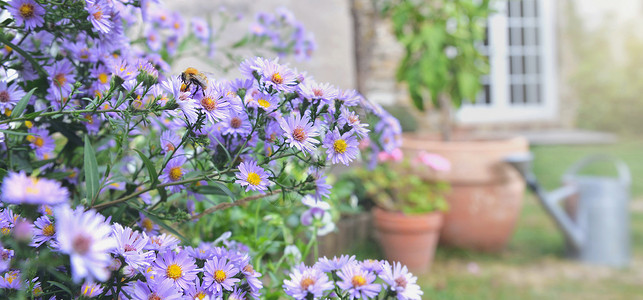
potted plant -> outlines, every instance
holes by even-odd
[[[484,140],[472,140],[453,133],[452,113],[465,101],[475,99],[481,86],[479,78],[489,70],[487,61],[477,48],[485,39],[485,24],[490,11],[489,0],[438,0],[434,1],[386,0],[382,9],[391,18],[394,34],[405,50],[397,72],[397,80],[407,84],[410,97],[415,107],[422,111],[428,106],[439,110],[441,140],[420,135],[405,135],[403,148],[408,154],[424,151],[440,154],[452,162],[452,172],[441,178],[450,182],[451,190],[447,197],[451,210],[446,214],[441,239],[447,244],[465,248],[492,251],[503,249],[512,233],[521,207],[524,185],[516,172],[503,164],[502,159],[510,153],[528,151],[528,144],[524,138]]]
[[[432,172],[449,170],[449,163],[442,157],[425,153],[418,155],[413,162],[402,159],[402,151],[398,149],[389,154],[383,151],[378,157],[381,163],[371,170],[363,169],[357,171],[358,178],[362,179],[366,196],[375,204],[372,210],[374,224],[380,244],[386,256],[389,261],[398,261],[406,265],[416,273],[422,273],[428,271],[432,261],[437,244],[440,230],[443,222],[443,213],[447,208],[447,203],[443,195],[449,186],[443,181],[428,181],[415,174],[419,169],[431,169]]]

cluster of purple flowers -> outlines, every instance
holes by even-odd
[[[3,235],[10,235],[20,240],[31,239],[30,246],[40,252],[50,251],[57,255],[69,255],[71,276],[74,282],[83,284],[75,294],[90,297],[117,295],[122,299],[221,299],[224,295],[231,299],[259,299],[263,285],[260,280],[261,274],[254,270],[250,257],[241,244],[235,243],[233,247],[218,247],[211,243],[201,243],[199,247],[179,246],[179,241],[176,237],[163,233],[148,234],[148,228],[142,227],[141,231],[115,223],[111,226],[108,219],[92,210],[86,210],[81,205],[73,210],[65,204],[54,206],[42,205],[39,210],[43,213],[33,224],[7,208],[0,209],[0,227]],[[16,258],[14,251],[0,245],[0,291],[20,290],[30,288],[35,297],[42,295],[42,285],[38,277],[30,278],[20,270],[10,266],[20,264],[12,261]],[[122,290],[117,287],[116,279],[121,281]]]
[[[271,41],[274,48],[279,49],[279,55],[285,55],[291,47],[297,59],[308,59],[316,48],[316,44],[312,32],[306,32],[302,23],[296,20],[292,12],[285,8],[281,7],[276,9],[275,14],[261,12],[257,14],[254,21],[250,26],[250,32],[256,37],[262,39],[267,39]]]
[[[297,300],[312,299],[379,299],[379,294],[401,300],[410,300],[421,299],[422,292],[417,282],[417,277],[410,273],[406,267],[397,262],[392,264],[387,261],[368,260],[362,261],[357,261],[354,256],[343,255],[332,259],[324,257],[320,259],[312,266],[298,265],[292,269],[288,279],[284,280],[283,288],[287,294]]]

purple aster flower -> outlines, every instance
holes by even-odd
[[[348,264],[338,272],[338,276],[342,280],[336,283],[342,290],[347,291],[351,298],[352,299],[358,298],[361,299],[368,299],[376,297],[379,293],[381,289],[381,285],[373,283],[376,279],[376,275],[363,269],[357,264]]]
[[[155,28],[148,28],[146,31],[145,35],[147,42],[147,44],[151,51],[157,52],[161,49],[162,45],[162,42],[161,37],[158,32]]]
[[[124,258],[126,263],[130,266],[137,269],[148,267],[154,259],[154,252],[150,251],[144,251],[145,246],[147,245],[149,240],[145,233],[142,233],[135,231],[128,227],[124,227],[117,223],[113,225],[113,236],[116,241],[116,248],[111,252],[121,256]]]
[[[395,292],[398,300],[420,300],[423,293],[416,281],[417,281],[417,277],[408,272],[407,267],[396,261],[392,266],[389,262],[384,261],[382,265],[382,271],[379,275],[382,280],[388,285],[391,291]]]
[[[196,259],[202,260],[206,260],[212,258],[214,255],[213,248],[211,244],[202,242],[197,248],[189,247],[185,247],[184,251],[185,251],[192,257]]]
[[[30,132],[31,134],[26,137],[26,140],[30,142],[30,147],[35,150],[36,156],[41,159],[48,159],[52,157],[52,154],[55,148],[55,140],[50,136],[48,130],[44,129],[33,128]]]
[[[95,297],[99,295],[103,292],[103,288],[100,284],[93,282],[85,282],[81,287],[80,294],[85,297],[90,298],[91,298]]]
[[[286,293],[287,294],[293,297],[297,300],[309,299],[309,295],[316,299],[321,298],[325,291],[332,290],[334,286],[326,274],[317,268],[311,267],[307,267],[303,268],[294,268],[290,274],[290,279],[284,280],[283,288]]]
[[[240,136],[245,138],[252,130],[252,127],[247,115],[246,112],[237,113],[231,110],[229,116],[224,120],[218,124],[222,126],[222,133],[228,135]]]
[[[155,250],[161,252],[169,249],[170,250],[174,249],[180,242],[180,240],[174,236],[163,233],[163,234],[156,236],[150,236],[148,243],[145,248],[147,250]]]
[[[197,277],[197,273],[201,271],[197,267],[193,258],[189,256],[185,250],[178,253],[168,250],[158,254],[156,260],[154,261],[153,268],[157,276],[163,279],[167,278],[172,280],[174,284],[178,286],[183,291],[188,289],[194,282]]]
[[[243,89],[243,90],[247,91],[252,88],[254,84],[254,80],[250,79],[244,79],[238,78],[234,80],[229,82],[229,87],[236,93],[238,93],[238,91]]]
[[[352,88],[351,90],[341,90],[338,92],[337,99],[342,102],[343,102],[343,106],[356,106],[360,104],[364,98],[360,93],[353,89]]]
[[[183,166],[186,162],[185,156],[181,155],[169,160],[162,174],[158,179],[163,183],[171,183],[175,182],[180,181],[187,172],[187,171]],[[182,191],[186,187],[182,185],[174,185],[168,186],[168,190],[173,193],[177,193]]]
[[[300,218],[302,225],[307,226],[311,226],[316,221],[325,221],[330,220],[332,223],[332,219],[328,218],[331,216],[326,211],[330,209],[330,205],[327,202],[315,200],[311,195],[307,195],[302,198],[302,203],[308,206],[310,208],[302,214]]]
[[[374,272],[375,274],[379,274],[382,270],[382,262],[381,262],[377,260],[370,259],[369,259],[362,261],[360,264],[362,268],[363,269],[370,272]]]
[[[104,217],[93,210],[84,211],[83,207],[79,206],[75,211],[66,206],[60,206],[55,211],[56,220],[55,225],[57,234],[56,239],[60,246],[60,252],[70,255],[73,282],[78,282],[83,278],[91,280],[95,278],[100,281],[104,281],[108,279],[110,274],[108,267],[112,261],[109,252],[116,247],[116,242],[111,236],[112,231],[111,227]]]
[[[332,260],[325,257],[320,258],[315,265],[315,267],[320,269],[321,271],[326,272],[336,271],[339,270],[348,264],[356,264],[355,256],[343,255],[339,257],[334,256]]]
[[[54,205],[64,203],[69,200],[69,191],[65,188],[61,186],[59,182],[44,178],[39,178],[27,176],[22,170],[20,173],[10,172],[4,179],[2,185],[2,201],[13,204],[37,204]]]
[[[310,121],[309,117],[305,114],[302,118],[299,113],[294,113],[289,116],[281,119],[279,121],[281,127],[285,132],[286,142],[290,143],[291,147],[294,147],[303,152],[312,154],[316,148],[315,144],[320,142],[313,137],[319,136],[319,131]]]
[[[278,58],[272,61],[263,60],[261,65],[253,67],[260,74],[263,81],[267,87],[270,87],[277,91],[290,92],[294,91],[296,85],[297,75],[292,69],[278,63]]]
[[[30,246],[34,247],[38,247],[46,242],[52,241],[55,237],[55,227],[53,223],[48,216],[40,216],[34,223],[35,226],[33,232],[33,240]]]
[[[265,111],[270,112],[275,110],[278,108],[280,99],[279,98],[279,97],[268,94],[262,93],[257,93],[257,94],[253,96],[254,102],[251,103],[256,103],[256,105]]]
[[[172,279],[162,279],[159,277],[155,277],[155,278],[146,282],[138,281],[131,283],[124,290],[135,300],[153,300],[151,299],[173,300],[184,299],[183,295],[176,285],[174,285]]]
[[[11,263],[11,259],[13,258],[15,254],[14,250],[4,248],[1,243],[0,246],[0,273],[5,271],[8,270]]]
[[[185,116],[187,120],[191,123],[195,123],[198,117],[197,105],[196,100],[190,97],[190,93],[181,90],[182,83],[177,76],[173,76],[162,82],[161,86],[169,93],[173,95],[176,102],[179,106],[180,110],[179,111],[175,110],[170,113],[176,117],[180,116],[179,113]]]
[[[22,285],[22,281],[20,271],[16,270],[11,271],[7,272],[1,277],[0,278],[0,288],[7,289],[12,289],[16,290],[20,289]]]
[[[216,257],[211,260],[206,261],[204,268],[204,275],[203,279],[205,284],[209,290],[216,294],[221,294],[224,289],[232,292],[234,283],[241,281],[237,278],[234,277],[240,272],[226,257],[216,258]]]
[[[74,68],[70,61],[66,59],[64,59],[54,63],[54,65],[50,67],[46,66],[45,69],[51,77],[51,80],[48,92],[52,93],[56,98],[60,99],[64,99],[68,98],[75,82]]]
[[[300,94],[307,99],[311,100],[313,102],[322,101],[328,104],[332,104],[335,98],[336,99],[338,94],[338,90],[334,87],[327,83],[318,83],[312,80],[308,80],[298,86]]]
[[[341,127],[346,125],[350,126],[357,136],[359,138],[365,138],[370,129],[366,129],[369,125],[365,123],[360,123],[359,115],[345,107],[340,108],[341,113],[337,124]]]
[[[230,300],[245,300],[249,298],[246,298],[246,292],[239,288],[235,287],[234,291],[229,295],[227,299]]]
[[[228,113],[230,104],[227,100],[224,87],[219,83],[210,80],[207,87],[202,93],[197,93],[195,99],[197,102],[197,107],[201,109],[205,114],[210,123],[214,124],[228,117]]]
[[[35,297],[39,297],[43,295],[44,292],[42,288],[41,283],[41,282],[37,280],[40,278],[36,277],[32,280],[33,286],[32,291],[32,295]]]
[[[139,220],[136,224],[149,236],[154,236],[158,234],[159,226],[153,222],[150,218],[146,217],[143,213],[139,212]]]
[[[316,171],[312,173],[312,175],[315,179],[314,184],[315,184],[315,188],[314,199],[317,201],[322,201],[323,198],[328,198],[330,195],[332,186],[327,183],[327,176],[321,171]]]
[[[336,127],[335,130],[327,134],[324,140],[324,146],[327,150],[328,157],[334,165],[340,162],[348,166],[351,161],[358,157],[359,152],[357,139],[353,135],[351,131],[341,134]]]
[[[163,132],[160,138],[160,141],[161,147],[165,153],[170,153],[176,149],[180,145],[181,141],[181,137],[174,132],[175,131],[168,130]]]
[[[9,85],[4,81],[0,81],[0,113],[5,114],[7,110],[11,110],[26,94],[17,84]]]
[[[126,81],[130,80],[135,79],[137,75],[136,71],[133,67],[129,65],[128,61],[125,59],[113,59],[110,64],[111,70],[110,70],[113,76],[117,76]]]
[[[242,162],[240,163],[239,168],[240,172],[236,173],[236,177],[239,178],[234,182],[246,187],[246,191],[263,191],[267,190],[267,186],[272,183],[268,180],[269,175],[263,168],[259,167],[255,161],[251,160],[252,161]]]
[[[44,24],[44,20],[45,10],[41,5],[32,0],[13,0],[9,2],[8,11],[13,15],[16,25],[21,26],[24,24],[26,30],[32,30]]]
[[[195,35],[198,38],[204,43],[208,41],[210,37],[210,30],[208,24],[203,18],[193,17],[191,21],[192,29],[192,31]]]
[[[198,300],[207,299],[211,299],[213,300],[215,298],[210,298],[213,296],[211,292],[207,289],[207,287],[201,280],[197,278],[195,281],[189,288],[185,293],[189,298],[190,299]]]
[[[89,14],[88,19],[92,24],[96,32],[109,33],[113,25],[111,20],[110,9],[109,5],[107,1],[101,0],[86,0],[86,9]]]
[[[250,256],[246,253],[241,256],[237,265],[240,267],[241,272],[244,276],[245,282],[249,288],[250,295],[256,299],[259,299],[261,295],[259,291],[263,288],[263,284],[259,278],[263,275],[256,271],[250,262]]]

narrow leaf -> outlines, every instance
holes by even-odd
[[[62,284],[58,282],[52,281],[47,281],[48,283],[57,287],[66,292],[71,296],[73,296],[73,294],[69,288]]]
[[[183,242],[187,241],[187,239],[175,229],[170,226],[154,215],[146,213],[143,213],[151,220],[155,223],[162,227],[169,232],[174,235],[181,239]]]
[[[150,178],[151,184],[152,182],[151,188],[155,188],[158,183],[158,177],[157,179],[158,174],[153,163],[150,161],[148,157],[144,155],[140,150],[134,149],[139,155],[143,161],[144,164],[147,169]]]
[[[28,103],[36,89],[37,88],[33,88],[19,101],[13,109],[11,115],[12,118],[18,118],[21,116],[25,109]]]
[[[91,201],[96,197],[99,191],[99,177],[98,166],[94,150],[92,146],[88,136],[85,136],[84,155],[84,169],[86,188],[86,198]]]

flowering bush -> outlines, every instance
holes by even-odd
[[[391,152],[380,152],[377,156],[379,161],[384,163],[377,165],[373,170],[359,170],[355,172],[358,178],[362,179],[365,196],[383,209],[391,211],[400,211],[406,213],[423,213],[446,210],[448,206],[443,194],[448,190],[448,183],[434,180],[429,180],[419,174],[428,172],[445,172],[450,170],[450,162],[439,155],[425,152],[418,153],[412,161],[405,159],[401,149],[396,149]]]
[[[185,49],[203,49],[211,55],[216,39],[210,22],[193,18],[190,30],[182,17],[154,6],[152,1],[129,2],[100,0],[70,1],[0,0],[9,13],[1,15],[2,71],[0,75],[0,175],[2,179],[0,211],[0,288],[4,296],[49,298],[102,297],[126,299],[238,299],[279,298],[284,292],[294,297],[315,298],[321,293],[312,277],[303,282],[283,281],[283,269],[309,256],[318,235],[333,228],[328,216],[330,188],[324,170],[332,164],[347,164],[373,153],[396,150],[401,140],[398,120],[354,91],[343,91],[314,79],[275,60],[257,57],[240,62],[241,78],[220,81],[193,68],[168,76],[171,62],[183,55],[196,56]],[[232,50],[248,44],[253,50],[263,47],[303,57],[309,55],[315,44],[292,15],[280,9],[276,15],[259,14],[249,34],[231,46]],[[343,278],[332,297],[346,298],[357,293],[370,299],[375,291],[372,276],[350,264],[352,269],[332,274]],[[390,275],[380,276],[390,287],[384,294],[402,299],[419,299],[412,278],[397,264]],[[369,283],[348,285],[347,278],[365,278]],[[254,211],[254,218],[245,219],[231,214]],[[130,37],[129,28],[140,29],[144,37]],[[298,294],[289,293],[292,284],[300,284]],[[259,280],[262,272],[269,274],[265,283]],[[290,213],[300,215],[293,224]],[[294,241],[304,235],[306,242]],[[135,28],[140,19],[144,26]]]

